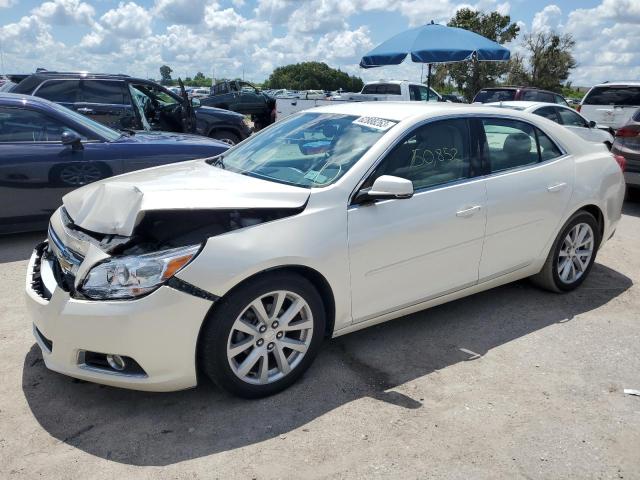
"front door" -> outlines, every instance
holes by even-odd
[[[75,106],[76,111],[90,117],[94,120],[115,129],[124,129],[122,128],[134,129],[136,125],[136,121],[129,93],[124,82],[120,80],[82,80],[80,83],[80,95]]]
[[[352,293],[352,313],[355,322],[363,321],[473,285],[477,282],[485,225],[485,180],[476,176],[480,173],[470,144],[468,120],[445,120],[426,124],[414,130],[381,161],[362,188],[370,187],[375,179],[382,175],[391,175],[411,180],[414,186],[413,198],[388,200],[370,204],[352,205],[348,210],[349,249]]]
[[[486,180],[487,196],[487,221],[485,239],[479,273],[480,281],[487,280],[524,268],[540,256],[548,243],[556,234],[572,193],[574,178],[573,158],[563,154],[559,147],[544,133],[532,125],[518,120],[495,118],[476,120],[481,124],[478,130],[483,134],[483,153],[492,170]]]

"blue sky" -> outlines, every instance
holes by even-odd
[[[420,67],[412,63],[364,72],[357,67],[360,56],[380,42],[406,28],[433,20],[444,24],[462,5],[485,11],[497,10],[508,15],[520,25],[522,33],[550,30],[573,35],[576,41],[575,55],[579,65],[570,78],[577,85],[587,85],[606,80],[639,78],[640,71],[640,0],[574,0],[552,1],[508,0],[472,0],[465,2],[449,0],[48,0],[0,0],[0,48],[3,52],[1,69],[7,72],[33,71],[37,67],[129,73],[142,76],[158,76],[159,65],[169,64],[179,76],[193,75],[198,71],[219,76],[240,76],[244,73],[247,79],[261,81],[277,66],[307,60],[323,61],[366,79],[389,78],[419,79]],[[517,39],[510,47],[513,53],[522,51]]]

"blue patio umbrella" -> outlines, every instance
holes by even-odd
[[[360,64],[361,68],[371,68],[390,65],[397,65],[402,63],[409,54],[414,63],[428,63],[428,93],[430,88],[431,64],[446,63],[465,61],[473,59],[479,61],[507,61],[510,57],[510,51],[501,45],[474,32],[464,29],[436,24],[432,23],[410,29],[399,34],[382,43],[362,57]]]

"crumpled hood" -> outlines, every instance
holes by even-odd
[[[115,177],[87,185],[63,196],[63,205],[74,223],[80,227],[96,233],[130,236],[146,211],[159,210],[174,210],[284,208],[300,208],[306,203],[310,193],[307,189],[259,179],[231,172],[212,166],[201,159],[152,168]]]

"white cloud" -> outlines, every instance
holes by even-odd
[[[127,3],[121,2],[118,7],[107,12],[100,18],[100,23],[112,34],[120,36],[124,38],[140,38],[148,36],[152,34],[151,23],[151,15],[148,11],[134,2]]]
[[[557,32],[560,30],[562,17],[562,10],[556,5],[548,5],[534,15],[531,28],[533,32]]]
[[[201,23],[203,19],[206,7],[211,7],[218,8],[218,4],[214,1],[208,0],[156,0],[155,5],[154,12],[164,19],[174,24],[182,24],[193,25]]]
[[[95,10],[90,4],[76,0],[54,0],[44,2],[38,7],[32,10],[33,14],[47,21],[47,23],[55,25],[67,25],[77,23],[91,25],[95,14]]]

